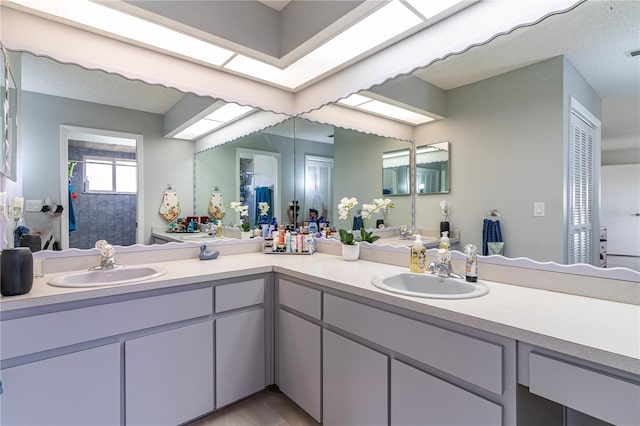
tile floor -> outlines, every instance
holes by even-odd
[[[277,389],[267,389],[223,409],[186,425],[187,426],[319,426],[317,422]]]

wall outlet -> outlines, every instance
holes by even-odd
[[[543,202],[534,202],[534,216],[537,217],[544,217],[545,215],[545,203]]]

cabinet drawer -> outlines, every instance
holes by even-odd
[[[500,395],[503,391],[503,363],[502,346],[474,338],[354,302],[325,293],[324,306],[324,320],[328,323],[417,360],[421,362]]]
[[[629,381],[535,353],[530,353],[529,358],[529,383],[531,392],[594,417],[616,424],[627,425],[640,425],[640,384]]]
[[[2,329],[0,350],[1,360],[88,341],[194,318],[211,315],[212,311],[212,288],[201,289],[119,302],[2,321],[1,325]]]
[[[215,304],[215,310],[217,313],[254,305],[260,304],[264,302],[264,278],[262,278],[248,281],[222,285],[215,287],[215,293],[216,297]]]
[[[280,304],[291,308],[308,315],[319,320],[321,319],[321,292],[301,285],[296,284],[286,280],[280,279],[278,288],[279,290],[279,302]]]

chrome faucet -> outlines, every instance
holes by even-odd
[[[407,240],[412,239],[413,235],[412,230],[405,225],[402,225],[400,229],[400,235],[399,233],[398,239],[403,240]]]
[[[100,250],[101,258],[100,265],[90,268],[91,271],[98,270],[110,270],[116,268],[120,268],[124,266],[116,263],[115,258],[115,248],[105,240],[98,240],[95,245],[96,249]]]
[[[433,274],[437,275],[444,278],[462,278],[462,276],[454,273],[451,262],[451,254],[449,250],[443,248],[438,250],[435,262],[433,262],[428,266],[428,270]]]

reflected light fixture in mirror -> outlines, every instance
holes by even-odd
[[[344,99],[338,101],[339,104],[378,115],[395,120],[401,121],[409,124],[416,125],[422,124],[435,120],[431,117],[417,113],[408,109],[399,107],[382,101],[358,94],[354,94]]]
[[[250,106],[243,106],[231,103],[227,103],[219,107],[214,111],[197,121],[175,135],[173,137],[178,139],[193,140],[205,135],[222,126],[242,118],[250,114],[255,109]],[[215,105],[219,104],[222,101],[218,101]]]

